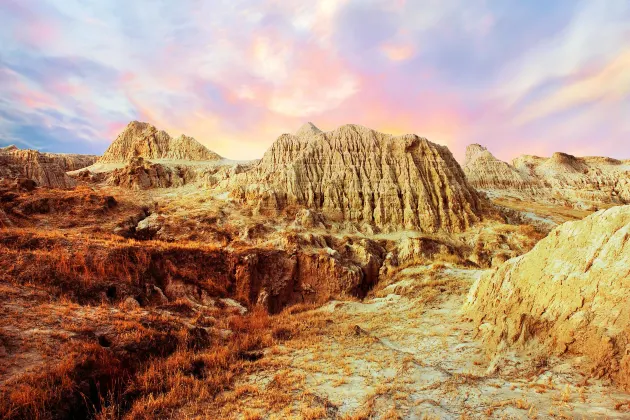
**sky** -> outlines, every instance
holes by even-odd
[[[549,155],[558,150],[572,154],[630,158],[630,0],[325,0],[321,1],[273,0],[0,0],[0,146],[11,144],[53,152],[102,153],[131,120],[147,121],[175,136],[188,134],[223,156],[235,159],[258,159],[280,134],[295,131],[308,120],[326,131],[351,122],[392,134],[414,133],[449,147],[460,162],[469,143],[480,143],[505,161],[522,154]]]

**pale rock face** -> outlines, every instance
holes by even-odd
[[[104,163],[125,162],[134,157],[141,157],[152,160],[159,159],[201,161],[212,161],[222,159],[219,155],[209,150],[194,139],[184,135],[173,140],[165,131],[159,131],[153,126],[147,123],[132,121],[110,146],[98,162]]]
[[[171,140],[165,159],[182,160],[198,160],[209,161],[220,160],[221,156],[211,151],[191,137],[184,135],[183,135]]]
[[[297,137],[302,138],[308,138],[322,133],[323,132],[312,123],[308,122],[302,126],[295,134]]]
[[[14,145],[0,150],[0,178],[27,178],[36,182],[38,186],[66,189],[76,186],[76,182],[66,174],[65,167],[61,165],[72,164],[73,160],[71,157],[59,158],[59,155],[48,154],[44,154],[34,150],[23,150],[17,149]]]
[[[561,353],[566,351],[587,355],[593,363],[595,374],[611,376],[624,388],[630,389],[630,308],[628,304],[630,297],[630,206],[620,206],[596,213],[580,221],[566,223],[556,228],[527,254],[507,261],[496,270],[481,277],[471,289],[466,306],[492,350],[510,346],[523,347],[532,341],[534,349],[540,343]]]
[[[131,189],[141,190],[157,188],[164,188],[181,187],[196,180],[197,174],[194,170],[186,166],[169,165],[169,166],[149,162],[140,157],[136,157],[131,159],[125,167],[113,170],[108,176],[107,181],[108,185],[118,186]]]
[[[272,172],[275,170],[282,170],[300,156],[300,155],[308,145],[308,138],[304,138],[289,134],[284,134],[279,137],[265,153],[259,164],[264,167],[266,172]]]
[[[537,182],[533,177],[526,176],[507,163],[495,158],[487,149],[478,144],[474,144],[467,147],[465,161],[463,168],[467,178],[471,185],[478,189],[494,188],[517,189],[517,190],[526,189],[535,186]]]
[[[17,150],[20,150],[14,145],[8,145],[10,146],[1,147],[0,149],[0,153],[9,152]]]
[[[581,158],[562,153],[556,153],[550,158],[525,155],[514,159],[511,165],[497,159],[483,147],[478,145],[471,145],[467,149],[464,171],[469,182],[476,188],[496,196],[507,196],[553,204],[566,204],[586,210],[602,205],[630,203],[630,162],[601,157],[585,157]]]
[[[513,165],[521,172],[536,177],[542,181],[547,188],[574,202],[582,200],[610,204],[623,204],[630,203],[630,162],[603,157],[576,157],[562,153],[555,153],[551,158],[541,158],[533,156],[522,156],[514,160]]]
[[[150,238],[158,234],[162,228],[162,218],[158,213],[154,213],[138,222],[136,229],[136,236],[144,237],[148,237]]]
[[[441,255],[456,255],[457,251],[454,247],[437,239],[418,237],[420,238],[413,238],[405,237],[398,241],[395,246],[386,256],[379,272],[381,279],[387,279],[392,277],[402,267],[406,267],[414,265],[428,265],[437,259]]]
[[[56,163],[66,172],[76,171],[87,167],[97,162],[100,156],[93,155],[67,154],[43,153],[44,156],[52,160]]]
[[[331,132],[319,133],[308,127],[300,130],[300,136],[285,134],[274,143],[255,168],[237,177],[232,181],[233,197],[254,204],[260,211],[277,209],[294,204],[321,211],[327,218],[365,223],[388,229],[416,229],[430,232],[441,231],[462,231],[480,219],[481,205],[479,197],[466,181],[463,171],[446,147],[437,145],[415,135],[393,136],[355,125],[345,125]]]

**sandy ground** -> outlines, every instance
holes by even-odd
[[[630,418],[627,404],[630,398],[604,381],[589,379],[575,368],[584,360],[551,358],[536,362],[510,353],[490,361],[481,342],[474,337],[475,329],[460,310],[469,286],[482,271],[446,269],[439,281],[423,279],[422,271],[411,268],[407,277],[385,290],[398,292],[364,302],[331,302],[320,309],[302,314],[305,323],[312,323],[315,332],[310,336],[288,340],[268,350],[256,373],[240,381],[233,394],[218,402],[222,409],[211,413],[227,418],[323,418],[436,419],[488,418],[505,419],[546,418],[613,419]],[[186,417],[197,418],[200,413],[187,412]]]

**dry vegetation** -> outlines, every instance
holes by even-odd
[[[64,294],[56,300],[37,287],[3,284],[0,305],[8,316],[0,320],[0,341],[8,356],[15,356],[13,363],[0,369],[0,419],[53,419],[62,418],[133,419],[178,418],[183,410],[194,408],[205,417],[217,418],[216,409],[226,410],[238,402],[243,395],[257,395],[256,388],[235,385],[238,380],[256,371],[273,365],[273,353],[264,352],[269,347],[300,336],[324,335],[326,323],[310,323],[295,317],[312,309],[314,305],[295,305],[275,317],[258,308],[244,315],[226,305],[208,306],[196,305],[184,299],[164,305],[129,309],[124,304],[104,303],[97,305],[80,305]],[[270,405],[287,404],[293,399],[287,393],[294,378],[277,376],[276,392],[266,394]],[[318,418],[318,411],[305,404],[306,418]]]
[[[161,323],[149,316],[142,320],[126,320],[111,325],[106,339],[101,336],[95,340],[76,337],[60,348],[57,355],[60,359],[42,365],[37,371],[24,373],[2,384],[0,391],[0,418],[20,419],[84,418],[91,416],[102,419],[118,418],[149,419],[169,417],[178,408],[196,401],[208,401],[230,387],[234,379],[247,370],[247,365],[261,356],[257,353],[272,342],[267,313],[257,312],[245,316],[222,314],[215,325],[233,331],[226,339],[219,334],[209,333],[202,327],[175,329],[177,322]]]
[[[3,315],[0,319],[0,419],[114,418],[162,418],[192,400],[211,398],[231,386],[233,379],[273,341],[267,313],[257,311],[241,316],[239,307],[221,299],[233,295],[235,287],[229,259],[224,251],[212,245],[191,241],[176,244],[157,241],[138,241],[107,233],[146,212],[142,208],[86,188],[70,191],[39,189],[29,192],[0,190],[5,225],[0,231],[0,307]]]
[[[234,391],[236,396],[253,391],[232,386],[236,379],[250,373],[268,346],[290,339],[300,332],[289,319],[301,311],[313,309],[309,304],[297,305],[273,318],[260,308],[243,315],[239,306],[224,299],[233,296],[248,305],[248,288],[241,290],[234,279],[234,262],[240,260],[238,255],[211,244],[188,239],[177,243],[151,240],[137,240],[109,233],[117,227],[135,223],[147,214],[146,209],[85,188],[72,191],[37,190],[26,192],[2,191],[2,208],[8,222],[0,231],[0,307],[4,316],[0,319],[0,419],[115,418],[162,418],[174,416],[182,407],[220,405]],[[318,411],[305,408],[307,418],[318,418]]]
[[[104,294],[112,303],[130,296],[142,302],[150,298],[150,285],[165,288],[170,280],[175,278],[182,282],[201,287],[212,296],[225,297],[230,286],[225,257],[221,251],[211,246],[196,243],[172,244],[154,241],[141,243],[116,236],[106,235],[91,238],[54,231],[44,232],[28,229],[6,229],[0,232],[0,281],[34,286],[45,289],[56,296],[63,295],[80,303],[100,303]]]
[[[68,418],[129,419],[181,418],[308,419],[482,418],[508,416],[542,418],[583,412],[587,405],[610,403],[595,395],[609,389],[599,385],[593,390],[565,372],[550,374],[560,363],[544,354],[516,366],[488,360],[475,340],[471,324],[457,310],[479,269],[527,251],[543,236],[536,228],[487,222],[460,236],[418,235],[402,242],[397,233],[366,236],[296,228],[278,234],[270,218],[220,206],[205,195],[161,201],[159,211],[167,240],[153,240],[135,233],[134,226],[157,207],[148,193],[134,199],[129,192],[115,197],[82,186],[73,191],[35,190],[31,192],[0,191],[0,322],[0,419],[57,419]],[[280,310],[287,301],[279,302],[273,316],[255,305],[260,279],[279,273],[288,255],[277,243],[304,253],[304,264],[311,263],[315,274],[328,264],[339,269],[349,266],[371,281],[358,295],[325,295],[344,299],[321,307],[313,303],[298,303]],[[277,218],[289,225],[299,209],[289,208]],[[616,413],[627,414],[628,402],[616,395]],[[249,272],[236,269],[255,250]],[[248,284],[238,284],[237,272],[248,280]]]

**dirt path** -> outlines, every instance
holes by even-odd
[[[602,381],[588,380],[574,366],[582,361],[562,359],[529,360],[509,354],[491,361],[487,358],[481,343],[474,338],[474,327],[460,312],[466,292],[480,271],[445,270],[439,282],[424,280],[415,269],[413,278],[388,287],[406,295],[391,294],[365,302],[332,302],[317,310],[300,314],[306,330],[312,332],[284,342],[270,349],[260,363],[258,372],[250,376],[219,401],[222,416],[237,418],[372,418],[391,419],[530,418],[630,418],[629,397]],[[399,286],[413,284],[413,288]]]

